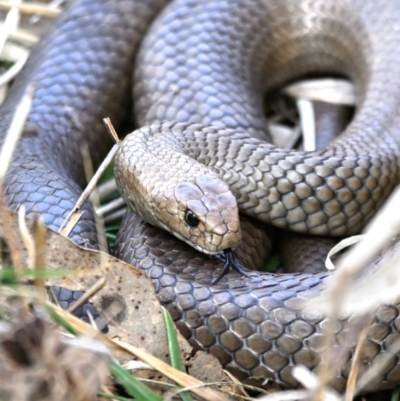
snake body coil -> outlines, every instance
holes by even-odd
[[[178,121],[173,124],[158,123],[139,132],[146,133],[177,131],[179,135],[184,128],[199,138],[221,133],[220,138],[205,155],[190,140],[183,153],[197,153],[232,185],[240,207],[248,214],[282,226],[320,234],[330,232],[337,235],[358,231],[399,181],[399,122],[400,81],[397,69],[400,33],[397,29],[400,1],[382,1],[377,11],[376,2],[352,1],[205,1],[183,0],[170,5],[160,15],[145,40],[136,62],[134,106],[139,125],[156,121]],[[65,14],[33,55],[1,111],[2,139],[16,104],[28,84],[35,81],[36,89],[32,109],[5,184],[8,205],[14,209],[25,203],[29,217],[41,214],[49,227],[56,230],[79,197],[82,172],[79,144],[86,141],[99,158],[108,145],[101,120],[108,115],[116,126],[124,121],[135,53],[148,25],[168,1],[104,1],[78,0]],[[209,284],[219,273],[221,263],[209,259],[130,214],[124,219],[116,254],[147,272],[154,282],[161,301],[166,304],[183,334],[215,355],[240,378],[268,378],[284,386],[297,385],[291,374],[292,366],[302,364],[312,369],[318,365],[323,315],[300,311],[302,300],[320,291],[327,273],[274,275],[251,272],[248,279],[233,271],[214,287]],[[262,97],[264,93],[300,76],[321,72],[347,75],[355,82],[359,96],[356,117],[340,139],[320,153],[302,154],[275,149],[269,145],[259,145],[266,132],[262,108]],[[377,364],[398,335],[399,307],[383,306],[378,311],[364,348],[362,367]],[[75,242],[88,246],[97,246],[91,208],[85,205],[85,214],[71,235]],[[391,387],[400,382],[399,359],[392,356],[382,373],[370,382],[368,389]],[[351,357],[351,351],[339,369],[333,385],[343,389]],[[235,161],[229,173],[226,165],[232,158],[221,157],[221,153],[231,153]],[[236,130],[236,137],[224,137],[226,127]],[[250,145],[239,146],[246,135],[251,135]],[[262,240],[264,234],[251,230],[249,235]],[[195,124],[212,125],[218,128],[204,129]],[[226,152],[227,144],[236,142],[232,151]],[[250,159],[251,169],[243,163]],[[338,334],[336,346],[343,341]]]

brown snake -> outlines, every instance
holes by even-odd
[[[119,152],[130,157],[139,173],[135,179],[116,168],[123,194],[127,183],[134,183],[140,195],[124,195],[150,223],[170,228],[177,236],[211,254],[236,246],[241,237],[234,198],[228,190],[228,183],[243,213],[281,227],[308,233],[342,235],[359,231],[399,181],[399,116],[396,110],[400,99],[398,62],[400,1],[391,0],[378,5],[371,1],[244,1],[206,1],[182,0],[167,6],[149,30],[136,61],[134,82],[135,114],[139,127],[154,121],[175,121],[158,123],[135,132]],[[24,202],[30,216],[42,214],[47,225],[56,230],[76,199],[82,179],[78,145],[83,139],[98,149],[98,135],[104,135],[100,119],[109,115],[117,127],[124,119],[130,82],[129,75],[135,51],[148,25],[166,1],[79,1],[68,11],[33,56],[2,110],[3,133],[18,99],[29,81],[35,81],[37,87],[31,113],[5,184],[10,207],[16,209]],[[146,271],[154,282],[161,301],[167,305],[183,334],[209,351],[240,378],[269,378],[284,386],[296,385],[290,370],[298,363],[313,369],[319,362],[318,346],[324,321],[323,316],[303,313],[297,308],[303,298],[320,291],[326,273],[274,275],[251,272],[248,279],[233,271],[214,286],[209,285],[222,266],[140,221],[136,215],[127,215],[121,230],[116,254]],[[354,81],[358,95],[357,114],[341,138],[320,152],[304,153],[282,150],[260,141],[266,135],[262,104],[263,94],[304,75],[320,73],[346,75]],[[379,309],[365,346],[363,367],[377,363],[398,334],[398,307],[386,306]],[[85,215],[71,236],[77,242],[96,247],[90,207],[85,205]],[[394,355],[381,375],[369,383],[369,388],[390,387],[400,382],[398,358]],[[351,354],[339,368],[333,385],[343,388]],[[193,156],[212,167],[211,173],[188,157]],[[264,235],[256,230],[246,234],[261,241]],[[169,142],[169,149],[158,139],[162,136]],[[132,148],[145,152],[134,157]],[[227,183],[221,182],[216,173],[221,174]]]

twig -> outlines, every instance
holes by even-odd
[[[0,153],[0,185],[3,185],[4,178],[10,164],[11,160],[19,139],[23,131],[24,126],[30,111],[33,95],[35,88],[34,84],[30,84],[26,90],[15,112]]]
[[[72,313],[75,311],[84,304],[93,296],[98,292],[105,286],[107,282],[105,278],[101,278],[82,295],[68,310],[68,312]]]
[[[121,219],[126,213],[127,207],[125,207],[118,210],[113,213],[109,214],[108,215],[104,217],[104,221],[106,225],[107,224]]]
[[[24,204],[19,207],[18,213],[18,221],[19,229],[21,236],[21,238],[27,250],[29,258],[28,267],[33,268],[35,264],[34,260],[35,258],[35,242],[32,237],[31,233],[30,233],[26,224],[25,215],[25,206]]]
[[[4,46],[11,32],[15,30],[19,24],[20,14],[18,9],[19,3],[18,5],[16,1],[8,2],[8,12],[6,16],[5,20],[3,24],[0,36],[0,54],[2,54]]]
[[[116,191],[117,191],[117,186],[114,178],[98,186],[98,191],[100,199],[105,197]]]
[[[351,82],[343,79],[338,79],[329,78],[325,79],[317,79],[305,80],[289,85],[284,90],[285,94],[298,98],[302,98],[314,101],[321,101],[333,104],[353,106],[356,104],[356,94],[354,86]]]
[[[354,399],[358,374],[359,372],[362,348],[364,346],[371,323],[375,315],[376,310],[369,314],[365,320],[362,329],[359,333],[356,347],[352,358],[350,371],[349,376],[347,381],[347,385],[345,395],[345,401],[351,401]]]
[[[314,151],[316,148],[316,133],[315,124],[314,107],[311,101],[303,98],[298,98],[296,102],[300,117],[300,122],[303,139],[303,146],[305,151]]]
[[[93,189],[96,185],[99,179],[113,159],[118,149],[118,145],[116,143],[113,147],[108,154],[96,172],[79,198],[74,207],[65,219],[59,230],[59,232],[64,234],[64,228],[66,224],[71,218],[74,213],[77,213],[86,201]]]
[[[47,229],[42,223],[40,218],[36,220],[35,241],[35,248],[34,267],[37,273],[43,273],[45,269],[45,263],[46,241],[46,235]],[[45,286],[45,280],[43,275],[38,275],[35,279],[35,285],[42,299],[45,300],[47,297]]]
[[[60,14],[61,10],[62,9],[45,6],[39,3],[35,4],[30,2],[29,4],[25,3],[15,5],[5,1],[0,1],[0,8],[3,9],[8,10],[14,7],[18,9],[21,13],[28,14],[35,14],[51,18],[55,17]]]
[[[64,229],[66,223],[70,220],[72,215],[77,213],[86,201],[89,196],[92,192],[101,176],[107,168],[114,158],[119,146],[120,141],[116,132],[109,118],[102,119],[103,120],[107,130],[116,143],[112,148],[97,170],[96,172],[90,180],[87,186],[79,198],[74,207],[67,216],[61,226],[58,232],[64,235],[68,235],[70,231],[76,223],[74,225],[68,224],[69,229],[68,231]],[[84,160],[85,163],[85,157]]]
[[[107,214],[117,210],[119,208],[125,205],[125,202],[122,197],[119,197],[101,206],[96,209],[96,213],[100,216],[104,216]]]
[[[63,4],[65,0],[51,0],[46,6],[47,8],[52,9],[56,9]],[[29,20],[30,25],[31,24],[34,24],[38,22],[41,18],[42,16],[38,14],[33,14]]]
[[[62,235],[68,237],[69,234],[74,227],[80,219],[84,212],[72,211],[67,217],[64,221],[60,228],[58,232]],[[65,224],[68,220],[68,224],[66,226]]]
[[[397,355],[400,351],[400,339],[397,339],[394,343],[389,346],[381,356],[377,363],[373,364],[364,374],[357,383],[357,387],[355,393],[358,394],[370,383],[370,381],[374,379],[382,370],[390,360],[392,357]]]
[[[117,144],[121,141],[120,140],[116,131],[110,119],[110,118],[106,117],[108,118],[104,118],[103,121],[108,132],[113,139],[116,144]]]

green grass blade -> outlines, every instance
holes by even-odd
[[[28,269],[23,269],[21,273],[21,277],[34,279],[35,278],[59,278],[67,275],[71,275],[71,271],[66,269],[67,270],[42,270],[30,269],[26,268]],[[14,269],[5,267],[6,268],[0,269],[0,284],[17,284],[18,277]]]
[[[273,256],[271,257],[270,257],[266,263],[266,264],[263,269],[263,271],[268,272],[276,272],[281,262],[279,257],[277,256]]]
[[[117,236],[115,235],[117,234],[106,232],[106,238],[109,240],[115,241]]]
[[[175,326],[170,314],[164,307],[163,309],[167,332],[168,342],[171,359],[171,365],[176,369],[185,372],[183,364],[181,357],[178,340],[176,335]],[[190,395],[188,391],[183,391],[179,393],[183,401],[194,401]]]
[[[111,371],[113,375],[117,382],[124,386],[125,390],[134,397],[141,401],[162,401],[162,398],[160,397],[141,382],[133,376],[118,363],[116,361],[112,361],[111,367]]]
[[[400,387],[397,388],[392,391],[391,397],[391,401],[398,401],[399,399],[400,391]]]
[[[58,324],[64,328],[70,333],[78,337],[79,333],[65,318],[64,318],[60,315],[59,315],[55,309],[48,305],[46,305],[46,308],[52,319]]]

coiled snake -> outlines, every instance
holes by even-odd
[[[181,239],[196,240],[199,247],[211,254],[236,245],[240,237],[235,203],[224,182],[204,180],[205,169],[188,158],[187,153],[212,166],[213,180],[221,173],[238,199],[239,208],[247,214],[279,226],[309,233],[343,235],[359,231],[399,181],[399,113],[400,88],[397,69],[400,40],[398,25],[400,1],[386,1],[378,6],[372,1],[295,1],[249,0],[178,1],[161,10],[168,1],[78,0],[64,13],[55,30],[48,34],[30,59],[1,110],[2,139],[18,100],[29,82],[37,84],[32,109],[5,184],[8,206],[14,210],[24,203],[29,216],[42,215],[46,224],[56,231],[81,193],[82,169],[79,146],[85,140],[91,147],[93,160],[98,161],[110,145],[101,120],[108,115],[118,128],[129,115],[132,70],[136,52],[149,24],[160,13],[144,40],[135,63],[134,109],[137,126],[160,121],[137,132],[119,154],[130,152],[131,147],[154,146],[154,162],[149,153],[134,158],[140,178],[130,178],[117,167],[117,174],[134,184],[149,206],[133,194],[128,200],[155,225],[158,213]],[[297,363],[313,369],[319,362],[319,346],[324,317],[298,310],[302,299],[319,292],[327,273],[270,275],[250,272],[248,278],[232,271],[215,286],[209,285],[221,270],[221,263],[205,256],[130,214],[123,221],[116,253],[145,271],[153,280],[161,302],[166,304],[182,333],[213,354],[240,378],[268,378],[284,386],[297,385],[290,372]],[[349,76],[355,83],[358,95],[357,115],[341,138],[321,152],[301,153],[277,149],[260,141],[266,135],[262,104],[263,95],[294,79],[312,73],[331,73]],[[363,365],[375,364],[398,335],[398,306],[380,307],[365,344]],[[90,205],[84,205],[84,215],[70,236],[78,243],[96,248],[96,237]],[[390,387],[400,382],[399,358],[395,355],[382,373],[371,382],[369,388]],[[350,357],[332,384],[343,389]],[[168,138],[171,147],[185,155],[166,150],[158,139],[160,130]],[[166,167],[166,158],[180,164],[184,172]],[[248,236],[262,240],[264,235],[252,227]],[[158,191],[179,201],[149,197]],[[190,184],[185,174],[196,172],[195,184]],[[169,182],[181,177],[181,186],[176,190]],[[180,139],[185,130],[189,139]],[[182,220],[175,224],[173,214]],[[152,176],[162,173],[161,181]],[[207,218],[204,208],[212,212]]]

